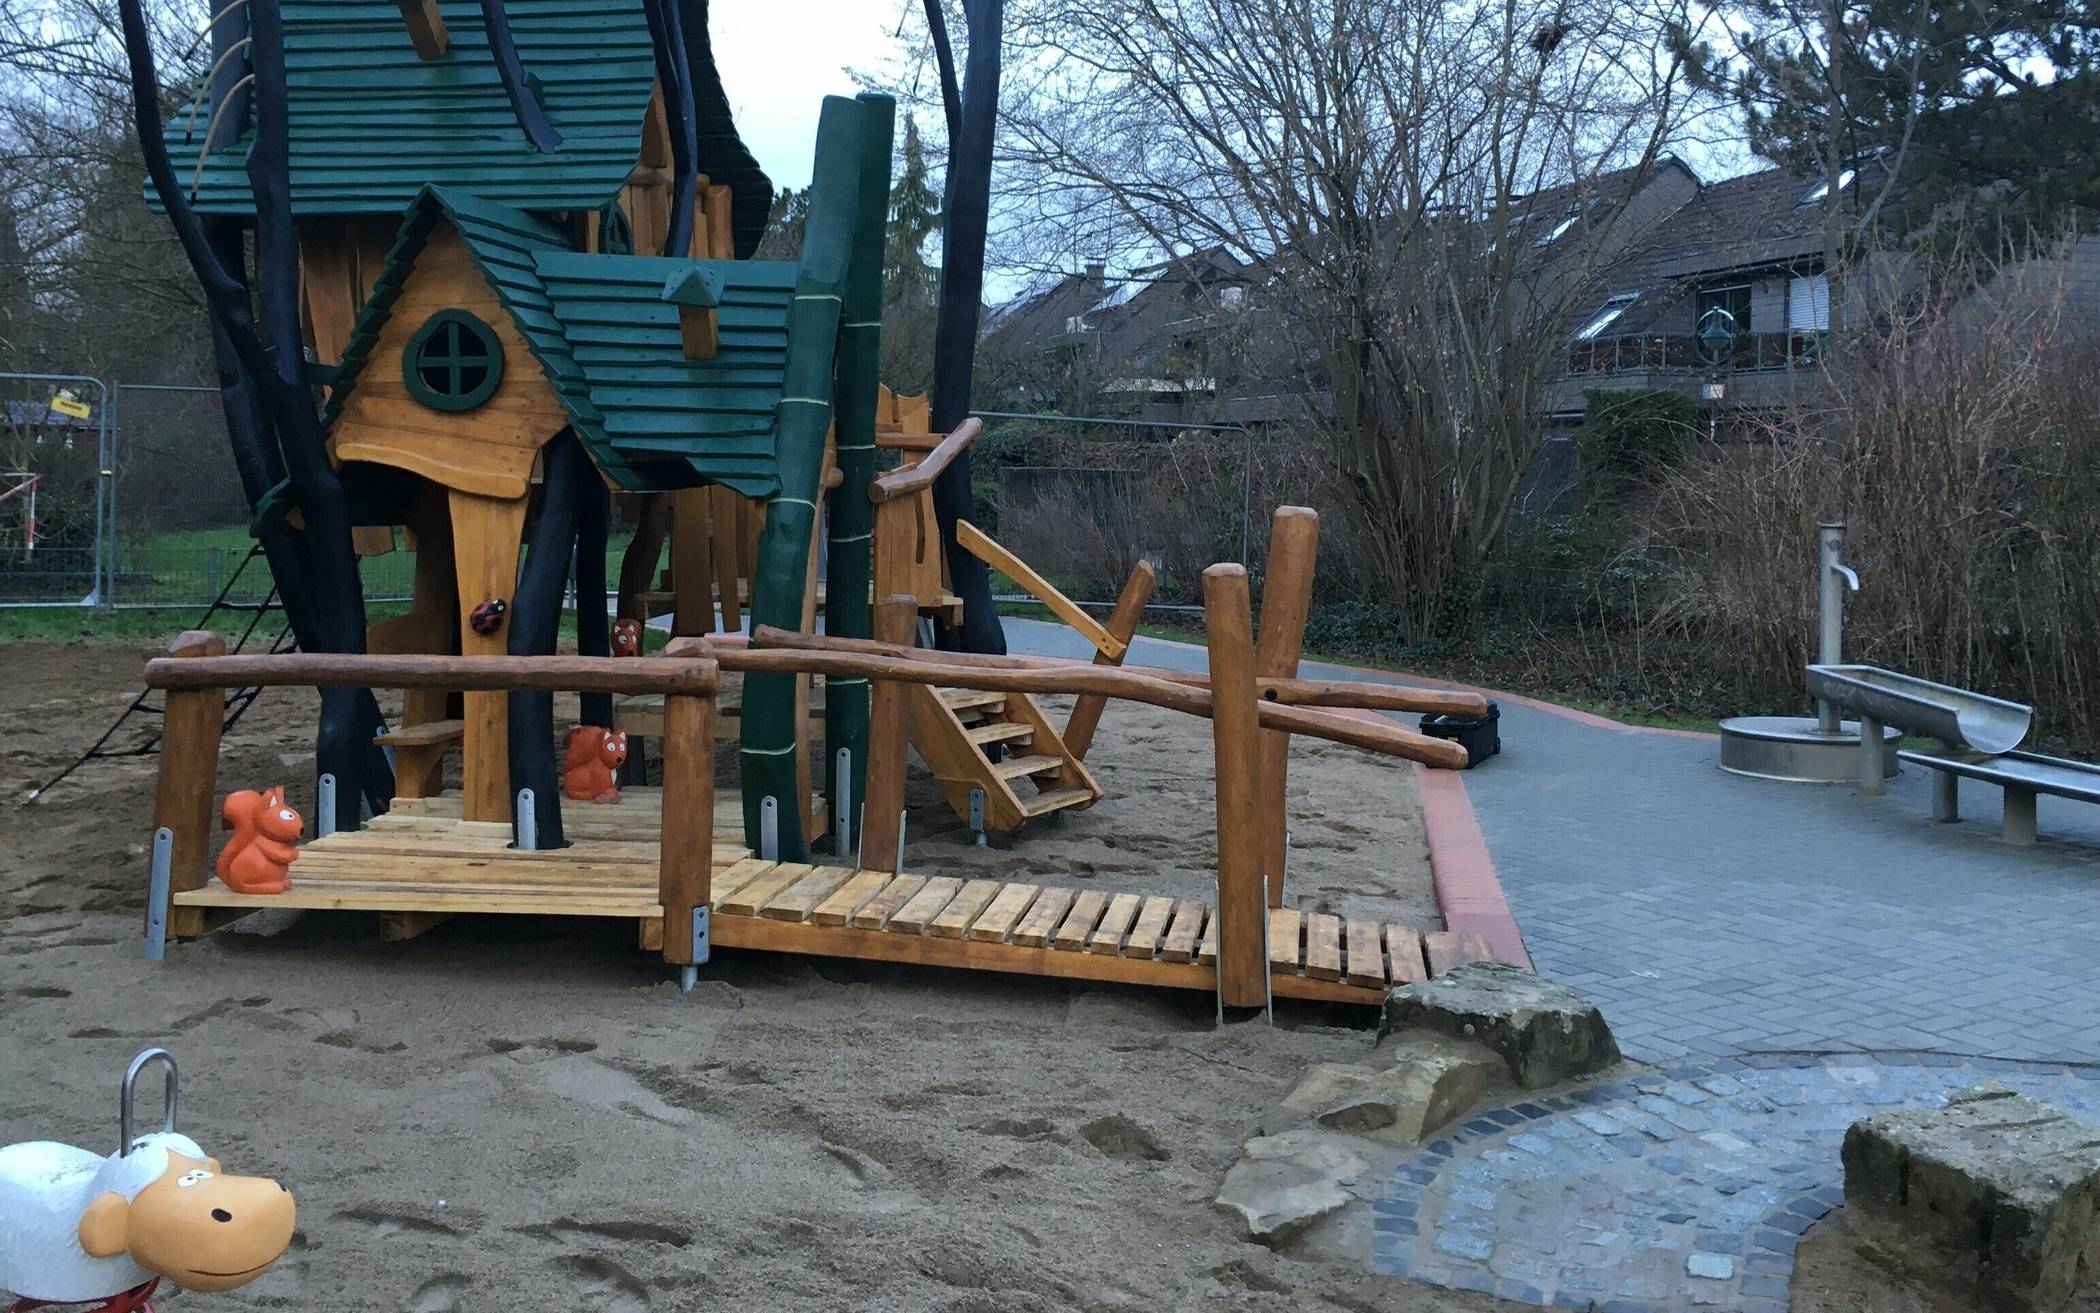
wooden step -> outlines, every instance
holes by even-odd
[[[1013,779],[1029,777],[1059,770],[1063,764],[1063,760],[1056,756],[1038,754],[1013,757],[995,764],[992,769],[1002,779]]]
[[[950,710],[959,712],[975,709],[982,709],[987,712],[1003,710],[1007,699],[1007,694],[993,691],[942,688],[937,691],[939,698]]]
[[[1091,790],[1074,787],[1047,790],[1030,799],[1026,799],[1023,804],[1026,815],[1033,817],[1089,803],[1095,800],[1096,796]]]
[[[464,721],[459,719],[444,719],[413,725],[400,726],[373,738],[376,744],[400,747],[413,747],[432,746],[460,741],[464,736]]]
[[[1033,728],[1023,724],[1002,721],[966,728],[965,732],[970,742],[979,746],[1032,737]]]

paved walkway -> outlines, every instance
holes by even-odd
[[[2100,1060],[2100,808],[2040,799],[2041,844],[2023,850],[1998,843],[1998,789],[1967,784],[1962,824],[1943,826],[1929,820],[1929,782],[1915,769],[1893,780],[1884,799],[1866,800],[1849,787],[1760,783],[1719,772],[1714,739],[1605,727],[1526,705],[1502,706],[1503,754],[1464,776],[1481,828],[1538,970],[1597,998],[1628,1056],[1650,1062],[1747,1051],[1925,1050],[2029,1059]],[[1082,640],[1060,624],[1007,620],[1013,650],[1086,656]],[[1141,638],[1131,661],[1200,670],[1202,649]],[[1369,678],[1308,662],[1307,675]]]

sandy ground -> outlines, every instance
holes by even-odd
[[[297,1192],[301,1222],[292,1250],[273,1272],[232,1296],[163,1298],[162,1307],[436,1312],[512,1308],[519,1298],[610,1313],[656,1310],[1275,1310],[1477,1313],[1509,1304],[1365,1275],[1357,1262],[1241,1242],[1208,1202],[1255,1120],[1309,1062],[1362,1058],[1372,1042],[1362,1014],[1288,1005],[1275,1030],[1254,1021],[1213,1029],[1209,997],[728,952],[682,997],[625,923],[492,918],[447,924],[411,943],[379,944],[373,917],[264,914],[147,965],[136,951],[152,761],[106,764],[28,808],[17,799],[86,743],[130,698],[140,653],[102,645],[0,647],[0,1142],[47,1137],[100,1147],[116,1140],[116,1076],[138,1048],[166,1043],[183,1062],[183,1126],[235,1170],[277,1175]],[[913,782],[912,863],[1200,895],[1212,861],[1207,729],[1199,723],[1117,706],[1094,755],[1109,797],[1004,849],[974,849],[922,777]],[[1436,925],[1411,774],[1344,750],[1309,744],[1294,755],[1294,891],[1305,906]],[[1865,1260],[1826,1225],[1804,1247],[1796,1313],[1955,1313]],[[312,697],[272,691],[229,737],[222,778],[247,784],[287,780],[304,807]]]

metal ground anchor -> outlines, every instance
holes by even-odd
[[[515,848],[525,851],[537,851],[538,841],[534,791],[528,787],[518,790],[516,802]]]
[[[144,938],[144,951],[147,961],[161,961],[164,957],[171,894],[172,830],[166,826],[155,829],[151,851],[147,916]]]

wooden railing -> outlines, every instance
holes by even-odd
[[[967,450],[982,429],[982,421],[972,418],[938,441],[919,459],[873,481],[868,494],[875,507],[874,533],[875,565],[874,596],[878,598],[909,593],[921,607],[938,607],[947,595],[941,539],[931,497],[932,484],[954,459]],[[908,439],[914,435],[879,435],[878,444],[919,451]]]
[[[959,521],[956,526],[958,545],[1011,579],[1089,641],[1097,651],[1119,662],[1127,650],[1127,642],[1108,632],[1100,623],[1023,561],[968,521]]]

